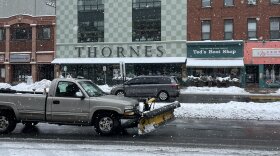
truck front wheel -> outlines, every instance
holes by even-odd
[[[101,135],[109,135],[116,134],[120,129],[120,121],[118,117],[114,113],[110,113],[104,112],[105,113],[100,113],[96,116],[94,124],[96,132]]]
[[[0,112],[0,134],[6,134],[11,132],[15,129],[16,125],[16,123],[14,115],[11,114],[6,112]]]

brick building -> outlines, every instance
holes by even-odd
[[[53,60],[55,51],[55,7],[48,5],[51,3],[41,0],[26,0],[28,1],[13,0],[5,1],[5,0],[0,3],[0,53],[0,82],[17,83],[22,82],[26,82],[28,76],[32,76],[33,81],[44,79],[53,79],[54,75],[54,68],[51,62]],[[17,9],[12,9],[16,6]]]
[[[218,46],[213,41],[225,42],[225,47],[228,41],[242,40],[244,43],[243,53],[244,67],[240,66],[240,79],[245,81],[241,82],[248,87],[252,85],[262,87],[268,87],[277,86],[278,80],[280,83],[280,59],[279,55],[280,51],[280,2],[277,0],[240,0],[188,0],[187,15],[187,40],[192,42],[199,41],[208,42],[210,48],[214,48]],[[216,67],[214,71],[208,69],[208,73],[219,70],[224,71],[224,75],[229,75],[234,67],[227,67],[226,65],[223,67]],[[218,59],[208,53],[209,59],[218,60],[230,59],[227,57]],[[199,68],[203,68],[206,70],[207,65],[198,67]],[[266,84],[271,82],[276,84]]]

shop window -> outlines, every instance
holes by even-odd
[[[224,6],[234,6],[234,0],[224,0]]]
[[[210,25],[211,21],[207,20],[206,21],[202,21],[202,29],[201,27],[202,31],[202,38],[201,36],[202,40],[210,40],[211,28],[211,23]]]
[[[78,0],[78,41],[79,43],[86,42],[104,42],[104,5],[103,0]]]
[[[40,27],[38,30],[38,39],[43,40],[50,39],[51,37],[51,31],[50,27]]]
[[[271,4],[280,4],[280,0],[270,0]]]
[[[132,40],[135,41],[160,41],[161,39],[161,1],[159,0],[133,0],[132,7],[133,7],[132,14],[132,23],[133,21],[132,30]]]
[[[15,40],[28,40],[32,39],[32,31],[30,27],[24,28],[26,27],[15,27],[17,28],[13,28],[12,31],[12,39]]]
[[[13,81],[16,82],[25,82],[27,81],[27,77],[30,76],[31,76],[31,66],[29,65],[13,65]]]
[[[3,28],[0,28],[0,41],[3,41],[5,36],[5,32]]]
[[[257,20],[255,19],[248,19],[248,39],[256,39],[257,37]]]
[[[280,39],[280,17],[276,18],[270,18],[270,39]]]
[[[211,7],[211,0],[202,0],[202,7]]]
[[[224,38],[225,40],[229,40],[233,39],[233,20],[232,19],[228,19],[224,21]]]
[[[257,0],[248,0],[248,5],[256,5],[257,4]]]

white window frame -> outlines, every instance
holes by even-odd
[[[249,40],[252,39],[257,39],[257,19],[253,18],[249,18],[247,21],[247,35]],[[253,34],[254,32],[254,36],[251,36],[250,33],[251,33]]]
[[[228,7],[229,6],[234,6],[234,0],[224,0],[224,6]],[[229,2],[231,3],[228,3]]]
[[[211,38],[211,21],[209,20],[203,20],[201,23],[201,39],[204,40],[210,40]],[[207,36],[209,37],[204,37]]]
[[[257,0],[247,0],[248,4],[251,5],[256,5],[257,4]]]
[[[233,20],[231,19],[225,19],[224,22],[224,39],[227,40],[232,40],[233,38],[233,28],[234,30],[233,25]],[[228,36],[228,33],[231,37],[230,38],[226,37]]]
[[[202,6],[203,7],[211,7],[211,2],[212,4],[211,0],[201,0]]]

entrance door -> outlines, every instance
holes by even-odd
[[[246,84],[249,86],[258,86],[259,80],[259,66],[257,65],[254,65],[250,66],[246,66]]]

